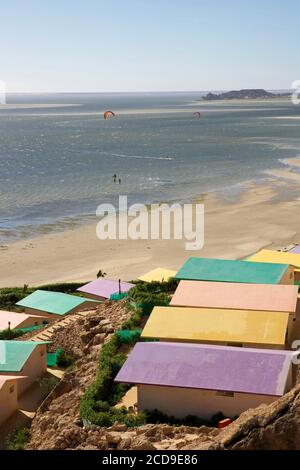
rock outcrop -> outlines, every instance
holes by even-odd
[[[270,405],[262,405],[255,409],[251,409],[241,414],[239,418],[226,428],[215,438],[213,443],[206,443],[203,448],[203,441],[200,439],[183,448],[186,449],[199,449],[204,448],[208,450],[212,449],[251,450],[300,450],[300,385],[297,385],[294,389]]]

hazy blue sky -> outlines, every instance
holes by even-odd
[[[300,41],[300,2],[295,0],[82,0],[1,0],[0,7],[1,18],[0,29],[1,50],[0,79],[7,82],[8,91],[160,91],[226,89],[252,87],[289,88],[293,80],[300,79],[299,51]]]

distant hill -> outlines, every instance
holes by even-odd
[[[243,90],[238,90],[220,93],[220,94],[209,93],[201,98],[204,100],[208,101],[223,100],[232,100],[236,99],[240,100],[255,99],[268,99],[282,97],[286,97],[290,96],[290,93],[275,93],[269,92],[263,89],[241,89]]]

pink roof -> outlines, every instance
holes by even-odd
[[[18,328],[23,322],[29,318],[33,318],[33,324],[35,318],[43,318],[42,316],[23,314],[25,313],[19,313],[10,311],[6,311],[0,310],[0,331],[4,330],[8,328],[8,322],[10,322],[10,327],[11,329]]]
[[[171,300],[171,305],[175,306],[196,307],[219,308],[272,311],[287,312],[295,312],[296,310],[298,291],[298,286],[288,285],[254,284],[195,281],[187,281],[183,280],[179,284]]]
[[[83,286],[77,290],[81,292],[109,299],[111,295],[119,292],[119,281],[106,279],[101,278],[93,281]],[[128,292],[135,285],[125,282],[121,282],[121,292],[124,293]]]

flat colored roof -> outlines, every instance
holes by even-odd
[[[267,263],[278,263],[287,264],[300,269],[300,254],[298,254],[287,252],[276,251],[264,249],[255,254],[248,258],[248,261],[262,262]]]
[[[24,341],[8,341],[0,340],[0,372],[20,372],[28,359],[36,347],[42,344],[48,344],[48,342]]]
[[[170,304],[174,306],[193,307],[224,308],[234,309],[257,310],[288,312],[295,312],[297,307],[298,287],[293,285],[259,284],[230,283],[226,282],[193,281],[181,280],[171,300]]]
[[[159,282],[168,281],[169,279],[170,278],[175,276],[176,275],[176,271],[168,269],[162,268],[156,268],[137,278],[140,280],[146,282],[151,282],[155,281]]]
[[[103,297],[109,299],[111,295],[119,292],[119,282],[115,280],[105,279],[100,278],[86,284],[78,289],[77,290],[81,292],[91,294],[96,296]],[[125,282],[121,282],[121,292],[123,293],[128,292],[135,285],[130,283]]]
[[[36,315],[30,315],[23,313],[18,313],[10,311],[6,311],[0,310],[0,331],[4,330],[8,328],[8,322],[10,322],[10,327],[11,329],[15,329],[19,327],[23,322],[32,317],[32,321],[34,325],[34,323],[35,319],[39,319],[44,317]]]
[[[145,342],[136,344],[115,380],[117,382],[187,388],[225,391],[280,396],[284,394],[287,379],[293,353],[286,351],[218,346],[181,343]]]
[[[263,345],[284,346],[289,318],[289,313],[277,312],[275,316],[274,312],[221,309],[193,308],[179,307],[154,307],[141,335],[142,338],[151,338],[174,341],[178,340],[192,342],[205,342],[216,343],[220,342],[239,343],[246,343],[254,346],[259,344]]]
[[[190,257],[177,273],[175,277],[181,280],[199,280],[206,281],[229,282],[264,284],[275,284],[279,283],[289,266],[284,264],[262,263],[257,262],[255,264],[248,261],[215,259],[207,258],[200,258]]]
[[[295,254],[300,254],[300,245],[298,245],[294,247],[287,252]]]
[[[17,303],[18,306],[25,307],[42,311],[49,313],[60,315],[64,315],[68,313],[73,309],[87,302],[86,298],[63,293],[50,291],[37,290]]]

